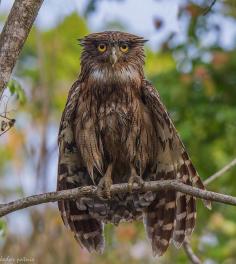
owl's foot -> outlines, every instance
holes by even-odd
[[[133,192],[135,190],[141,189],[144,183],[143,178],[142,180],[141,176],[137,175],[135,168],[132,168],[131,171],[131,175],[128,182],[128,186],[129,192]]]
[[[112,180],[112,165],[110,164],[107,169],[106,174],[105,172],[104,178],[103,176],[99,182],[97,190],[97,194],[100,199],[104,200],[111,199],[111,187],[113,183]]]

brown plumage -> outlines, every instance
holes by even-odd
[[[189,185],[194,185],[204,190],[204,186],[190,160],[171,120],[154,87],[145,79],[143,69],[144,61],[143,38],[126,33],[111,31],[91,34],[80,40],[83,50],[81,61],[81,72],[79,78],[71,88],[61,122],[59,136],[58,191],[86,185],[97,185],[100,191],[100,198],[79,198],[75,200],[59,201],[59,207],[64,223],[70,228],[79,243],[90,251],[102,252],[104,248],[103,223],[111,222],[117,225],[120,221],[143,220],[147,231],[147,235],[151,242],[154,255],[162,255],[167,249],[172,238],[175,246],[180,247],[186,236],[190,236],[195,226],[196,213],[195,198],[184,194],[172,191],[147,192],[139,194],[132,192],[132,187],[135,182],[139,184],[143,181],[152,181],[170,179],[178,179]],[[110,196],[110,184],[128,182],[130,187],[131,193]]]

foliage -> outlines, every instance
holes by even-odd
[[[6,233],[6,222],[5,221],[0,219],[0,238],[4,236]]]
[[[24,91],[20,84],[15,79],[14,81],[13,79],[9,81],[7,86],[10,91],[11,95],[16,95],[17,100],[19,100],[20,104],[24,104],[26,101],[26,96]]]

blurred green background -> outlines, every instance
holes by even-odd
[[[9,88],[5,93],[0,108],[3,114],[7,106],[8,116],[16,119],[16,125],[0,139],[0,195],[1,203],[20,197],[36,193],[56,190],[57,146],[57,135],[60,117],[64,106],[69,88],[78,75],[81,49],[76,40],[90,32],[108,29],[119,29],[144,36],[150,39],[150,43],[146,45],[146,63],[145,68],[146,76],[157,88],[172,118],[201,177],[205,179],[236,157],[236,0],[218,0],[211,10],[205,15],[206,9],[213,1],[187,1],[181,0],[160,1],[154,0],[142,1],[124,0],[56,1],[46,1],[32,30],[15,69]],[[142,223],[121,224],[117,229],[110,225],[106,226],[106,249],[103,255],[89,254],[80,248],[63,225],[56,206],[48,204],[14,213],[0,220],[0,256],[5,256],[33,258],[35,263],[115,263],[128,263],[132,264],[147,263],[189,263],[183,249],[178,250],[171,246],[164,257],[157,259],[152,257],[151,248],[146,239]],[[213,210],[208,212],[199,201],[197,224],[196,229],[192,237],[191,244],[195,252],[205,264],[223,263],[227,264],[236,263],[236,211],[234,207],[221,204],[213,204]],[[207,189],[236,196],[236,168],[232,170],[209,185]],[[4,23],[13,1],[3,0],[0,6],[0,26]]]

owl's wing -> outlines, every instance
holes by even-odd
[[[58,141],[59,147],[58,175],[57,190],[65,190],[87,185],[89,185],[90,179],[89,175],[86,169],[83,165],[81,156],[75,142],[74,135],[73,126],[80,90],[82,84],[77,80],[73,85],[70,90],[65,108],[62,117],[59,130],[59,137]],[[99,221],[91,217],[88,212],[88,208],[81,202],[81,198],[76,200],[63,200],[58,202],[58,205],[64,224],[71,229],[74,234],[76,240],[83,246],[87,248],[90,252],[94,250],[99,252],[103,251],[104,245],[103,228],[103,224]]]
[[[168,114],[165,107],[161,101],[157,92],[153,86],[147,81],[145,81],[142,90],[142,97],[143,101],[151,113],[153,122],[157,136],[157,144],[158,148],[156,157],[155,178],[157,180],[177,179],[190,186],[194,185],[201,189],[205,189],[203,184],[188,155]],[[180,247],[186,236],[190,236],[195,226],[196,212],[195,198],[191,196],[178,192],[170,191],[164,191],[158,192],[156,199],[148,208],[144,219],[148,236],[151,241],[154,254],[161,255],[165,252],[172,237],[175,246]],[[208,207],[210,207],[210,203],[204,200],[204,204]]]

